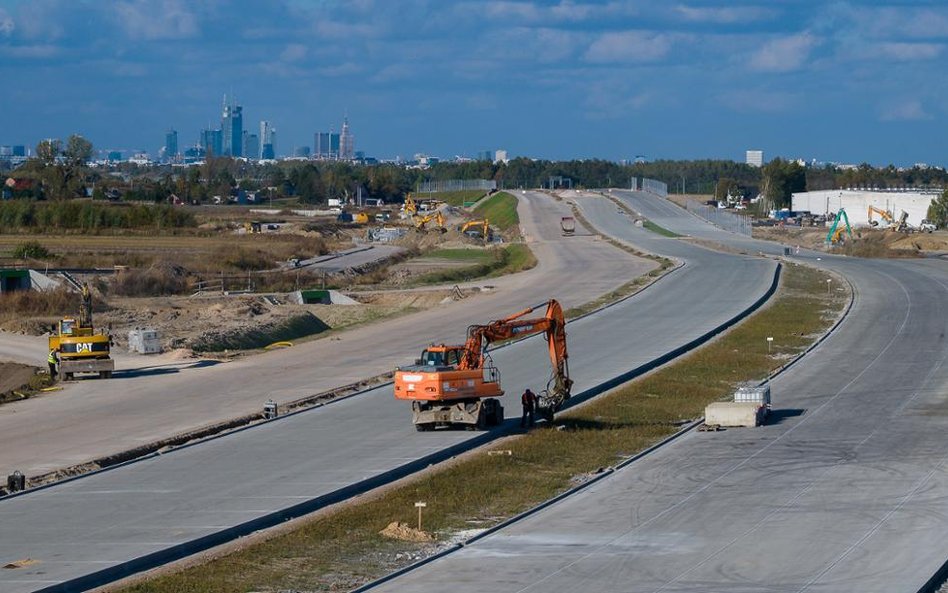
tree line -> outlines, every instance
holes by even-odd
[[[571,187],[575,188],[630,187],[633,178],[652,178],[667,183],[670,193],[710,194],[722,200],[726,195],[742,198],[761,195],[770,207],[789,207],[791,192],[852,187],[927,187],[948,185],[948,174],[944,169],[915,167],[901,170],[893,166],[878,168],[865,164],[855,168],[805,167],[797,162],[776,158],[760,168],[728,160],[659,161],[623,164],[599,159],[556,161],[517,158],[505,163],[477,161],[439,163],[423,170],[394,163],[365,164],[325,161],[283,161],[276,163],[258,163],[225,157],[208,157],[203,164],[182,168],[165,165],[141,166],[123,162],[106,170],[87,166],[94,150],[91,143],[75,134],[64,144],[57,140],[41,142],[36,148],[36,156],[11,173],[11,177],[34,180],[30,188],[6,192],[6,197],[63,200],[91,195],[98,200],[119,194],[123,199],[163,203],[176,196],[186,203],[204,203],[236,197],[242,192],[255,192],[258,199],[293,197],[306,204],[325,204],[330,198],[349,199],[359,192],[365,197],[398,203],[423,182],[453,179],[494,179],[500,188]]]

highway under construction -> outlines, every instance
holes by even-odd
[[[765,303],[777,287],[781,266],[801,263],[835,271],[854,286],[854,300],[844,320],[817,348],[770,382],[783,416],[749,432],[687,433],[579,491],[441,557],[372,586],[378,590],[853,591],[925,590],[947,559],[943,537],[948,521],[938,504],[948,493],[943,440],[948,379],[945,343],[948,269],[940,259],[901,261],[862,260],[805,252],[780,261],[784,248],[719,230],[657,195],[616,191],[599,193],[567,192],[560,201],[535,191],[520,194],[524,234],[541,264],[464,318],[485,321],[498,311],[516,311],[554,297],[568,305],[582,303],[651,266],[579,228],[565,237],[560,222],[575,210],[601,234],[647,252],[673,258],[681,265],[643,291],[568,324],[573,406],[716,335]],[[0,589],[12,592],[84,590],[187,555],[365,491],[508,433],[515,419],[490,432],[414,431],[404,402],[396,400],[390,383],[339,401],[176,450],[0,500],[0,561],[32,561],[0,573]],[[364,346],[386,328],[364,327],[334,343],[254,357],[230,368],[213,367],[147,382],[128,380],[123,388],[182,398],[175,406],[142,397],[123,404],[119,393],[76,405],[40,400],[0,418],[3,466],[37,469],[62,466],[164,434],[186,422],[212,422],[220,413],[250,410],[268,397],[292,397],[321,385],[345,383],[410,362],[421,344],[464,334],[456,308],[392,321],[409,330],[381,361]],[[535,336],[492,352],[508,393],[518,393],[549,374],[549,358]],[[692,241],[653,234],[617,212],[615,200],[668,230],[726,248],[714,251]],[[90,418],[118,405],[114,433],[64,422],[64,418]],[[43,442],[26,418],[63,437]]]

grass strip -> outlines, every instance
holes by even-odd
[[[121,588],[126,593],[219,593],[287,590],[334,591],[352,588],[431,553],[458,531],[488,527],[560,493],[603,467],[610,466],[676,431],[681,422],[701,415],[706,404],[726,397],[737,383],[762,379],[825,333],[844,306],[849,295],[825,292],[827,273],[795,265],[787,265],[778,293],[770,304],[715,341],[665,367],[559,416],[554,427],[540,427],[525,435],[500,441],[368,499],[308,518],[295,529],[258,543],[243,545],[208,562]],[[427,501],[423,525],[439,539],[434,543],[415,543],[383,538],[378,532],[394,520],[412,524],[416,519],[415,501]],[[766,336],[773,336],[772,352],[768,352]],[[781,394],[775,394],[778,408]]]
[[[510,244],[504,247],[496,248],[480,252],[485,254],[485,260],[481,263],[470,266],[433,272],[422,276],[412,283],[413,286],[464,282],[484,278],[491,278],[523,271],[533,268],[537,262],[535,257],[526,244]]]
[[[681,237],[682,235],[678,234],[663,227],[651,221],[646,219],[643,223],[643,227],[646,229],[666,237],[673,238]]]
[[[519,223],[519,217],[517,213],[517,198],[509,193],[503,192],[499,192],[478,204],[474,211],[475,218],[487,218],[491,225],[505,231],[517,226]]]
[[[608,293],[592,301],[579,306],[570,308],[563,312],[569,320],[586,314],[631,295],[648,285],[674,267],[675,263],[671,259],[639,251],[626,244],[600,233],[599,237],[613,246],[641,258],[649,259],[657,263],[658,267],[641,276],[637,277]],[[572,208],[573,216],[582,224],[597,233],[594,227],[575,205]]]

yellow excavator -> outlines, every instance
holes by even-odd
[[[417,212],[417,205],[412,196],[410,192],[406,197],[404,203],[403,210],[409,217],[413,217]]]
[[[49,350],[58,352],[59,361],[59,374],[66,380],[72,379],[76,373],[98,373],[99,378],[110,378],[114,370],[114,362],[110,355],[112,340],[110,335],[94,329],[92,319],[92,299],[88,284],[83,284],[81,292],[80,311],[78,320],[73,318],[63,318],[54,326],[48,340]]]
[[[434,221],[437,225],[437,229],[442,233],[446,232],[445,223],[445,219],[440,210],[438,210],[431,214],[419,217],[413,217],[413,221],[415,226],[415,230],[421,232],[426,232],[429,230],[427,226],[429,222]]]
[[[870,226],[875,227],[879,225],[879,222],[873,219],[873,214],[877,214],[886,222],[888,227],[892,227],[895,223],[893,215],[889,212],[870,205],[868,208],[868,221]]]
[[[463,234],[469,234],[468,231],[472,231],[478,233],[484,241],[489,241],[491,234],[488,218],[482,220],[475,220],[469,221],[460,226],[458,230]]]

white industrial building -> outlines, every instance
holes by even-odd
[[[928,208],[940,192],[859,190],[827,190],[793,193],[791,210],[796,211],[808,211],[815,215],[836,213],[843,207],[852,226],[869,226],[869,206],[889,212],[897,220],[904,210],[908,215],[907,221],[910,225],[917,226],[927,217]],[[874,214],[872,219],[881,222],[879,215]]]

